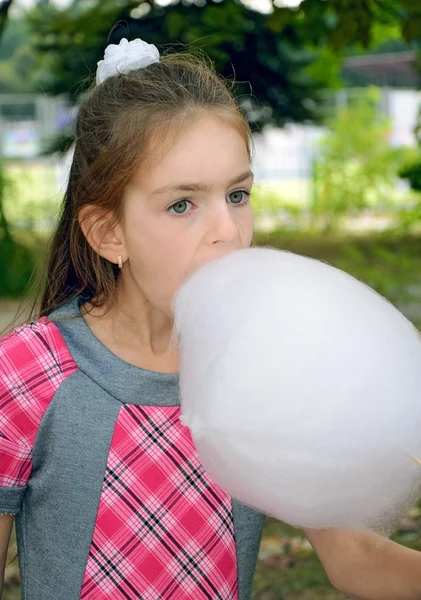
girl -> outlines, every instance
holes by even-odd
[[[97,81],[80,107],[76,127],[76,145],[60,221],[51,245],[46,281],[37,320],[17,328],[0,341],[0,551],[3,569],[12,522],[16,518],[23,600],[66,600],[249,599],[264,516],[230,498],[210,480],[199,461],[188,430],[181,424],[178,391],[178,349],[168,350],[172,329],[171,297],[185,278],[203,263],[251,244],[254,226],[250,197],[252,183],[250,130],[226,84],[205,61],[176,53],[160,58],[156,48],[139,40],[109,46],[97,70]],[[374,536],[335,531],[306,531],[334,584],[359,597],[399,600],[421,598],[420,555],[387,541],[380,544]]]

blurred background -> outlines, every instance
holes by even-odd
[[[235,92],[252,127],[256,151],[253,166],[257,183],[252,196],[256,217],[255,243],[289,250],[326,261],[351,273],[386,297],[421,328],[421,3],[414,0],[107,0],[0,0],[0,330],[4,333],[23,320],[31,299],[30,283],[40,270],[61,202],[72,157],[72,127],[80,102],[107,44],[140,37],[162,50],[200,48],[211,58],[222,75],[237,82]],[[333,599],[345,598],[331,587],[319,562],[300,532],[268,518],[254,584],[254,599]],[[392,537],[405,545],[421,550],[421,507],[413,507]],[[20,599],[18,567],[14,537],[11,542],[3,599]]]

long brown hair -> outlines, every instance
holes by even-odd
[[[98,86],[93,84],[81,103],[76,120],[74,153],[67,187],[61,208],[58,224],[49,246],[45,263],[46,269],[33,299],[31,318],[45,316],[75,296],[82,294],[90,298],[93,306],[103,306],[114,296],[119,268],[102,257],[91,248],[82,231],[78,218],[79,210],[86,205],[94,205],[100,214],[111,214],[115,224],[122,216],[122,192],[138,169],[149,165],[159,159],[185,127],[195,119],[210,111],[238,131],[243,136],[250,158],[253,146],[251,130],[241,110],[233,90],[235,82],[221,77],[215,70],[210,60],[201,53],[173,52],[162,55],[160,61],[142,69],[110,77]]]

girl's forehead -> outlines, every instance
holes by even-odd
[[[212,115],[206,115],[201,117],[164,124],[150,132],[140,160],[131,182],[137,187],[141,187],[148,195],[164,187],[173,186],[184,186],[184,191],[195,191],[192,184],[207,186],[225,185],[229,180],[250,170],[249,140],[232,124]]]
[[[198,151],[208,154],[215,150],[219,153],[228,152],[234,147],[247,149],[248,141],[235,125],[212,115],[207,115],[200,118],[194,118],[190,121],[184,120],[159,128],[153,132],[149,139],[149,145],[150,151],[161,155],[162,161],[178,159],[180,152],[195,157]]]
[[[220,185],[233,186],[253,179],[254,175],[246,155],[243,159],[232,160],[222,168],[218,163],[213,164],[208,163],[205,168],[199,170],[192,165],[185,165],[181,168],[167,164],[161,168],[157,167],[144,172],[139,172],[133,180],[134,183],[148,189],[150,193],[157,197],[170,193],[185,192],[200,192],[211,193]]]

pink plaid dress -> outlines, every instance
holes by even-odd
[[[83,578],[79,582],[80,598],[86,600],[172,600],[203,599],[238,600],[236,548],[231,500],[207,475],[200,463],[188,429],[180,423],[180,406],[147,406],[123,403],[118,410],[107,458],[105,473],[98,473],[99,486],[92,489],[92,494],[98,494],[96,520],[86,534],[90,543],[89,555],[76,554],[86,563],[82,567]],[[55,323],[43,318],[39,322],[24,326],[0,340],[0,510],[13,490],[22,494],[24,504],[28,489],[33,496],[36,485],[49,486],[49,467],[43,472],[42,453],[37,455],[37,470],[33,472],[33,448],[37,438],[49,435],[44,426],[41,436],[40,427],[48,410],[53,423],[52,401],[70,377],[76,377],[79,369]],[[30,578],[24,589],[31,591],[30,599],[46,598],[43,586],[33,593]],[[75,596],[57,587],[57,596],[71,600]],[[28,505],[23,514],[36,514],[37,506]],[[39,497],[51,502],[51,495],[42,489]],[[22,578],[31,561],[22,559]],[[74,430],[78,432],[80,415],[75,413]],[[63,402],[72,403],[75,399],[70,391]],[[89,462],[91,456],[81,456],[80,463]],[[58,438],[48,438],[47,449]],[[25,523],[22,527],[30,532],[31,522]],[[21,557],[28,548],[20,546]],[[59,552],[65,556],[66,548],[60,547]],[[36,577],[42,580],[44,573],[38,572]],[[74,477],[83,477],[83,469]],[[71,485],[64,478],[62,485]],[[63,462],[63,469],[68,469],[68,464]],[[53,447],[52,456],[58,456]]]
[[[120,599],[135,598],[137,592],[143,600],[170,599],[237,599],[236,553],[230,499],[210,480],[199,461],[188,429],[180,423],[180,407],[125,406],[121,408],[114,432],[107,465],[96,523],[81,595],[84,600]]]

